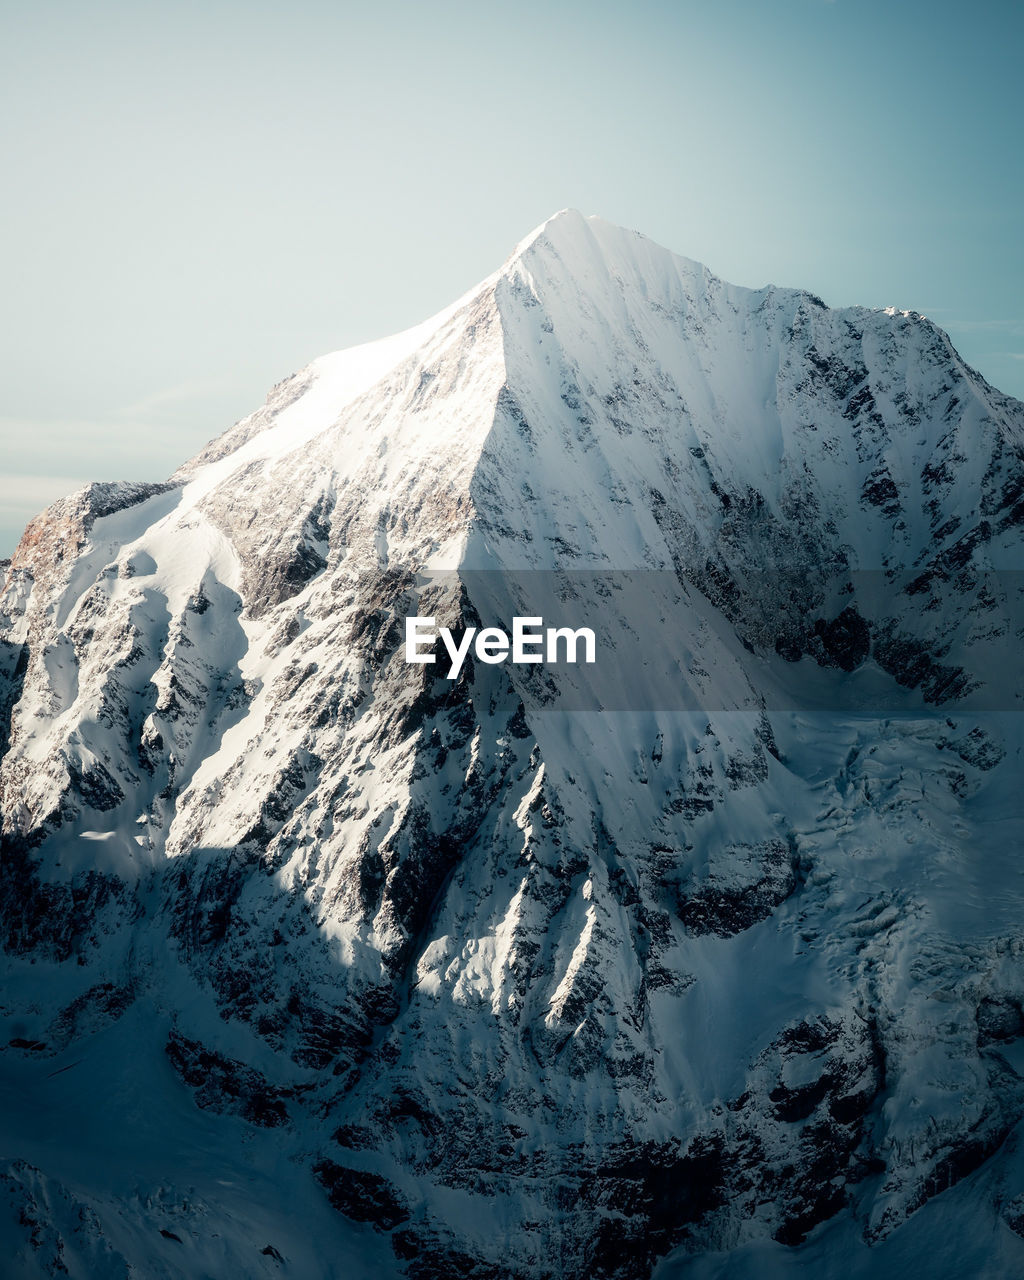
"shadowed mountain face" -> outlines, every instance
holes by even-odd
[[[1014,1145],[1024,1102],[1024,907],[1020,695],[1024,410],[963,364],[942,332],[916,313],[833,310],[798,290],[735,288],[629,231],[563,212],[526,239],[501,270],[441,315],[399,337],[323,358],[273,390],[267,402],[161,485],[94,485],[54,505],[25,530],[0,599],[3,996],[0,1074],[8,1101],[0,1239],[22,1275],[384,1275],[549,1278],[754,1275],[811,1265],[816,1274],[905,1274],[904,1252],[928,1239],[940,1276],[961,1274],[967,1239],[992,1241],[984,1275],[1016,1275],[1024,1265],[1024,1169]],[[405,617],[430,616],[455,630],[556,612],[599,633],[594,667],[467,664],[457,680],[403,659]]]

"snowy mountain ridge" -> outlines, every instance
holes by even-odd
[[[703,1276],[794,1264],[847,1224],[868,1268],[896,1257],[940,1192],[998,1242],[999,1276],[1020,1265],[1024,1172],[1015,1153],[1024,1087],[1017,648],[1024,493],[1024,410],[963,364],[942,332],[914,312],[833,310],[799,290],[736,288],[635,234],[566,210],[525,239],[501,269],[437,317],[400,336],[317,360],[161,485],[91,485],[30,523],[8,570],[0,611],[0,786],[7,1079],[41,1108],[62,1109],[48,1073],[67,1072],[112,1124],[130,1107],[148,1147],[86,1174],[81,1155],[100,1140],[87,1124],[58,1151],[14,1125],[6,1187],[38,1232],[11,1236],[26,1275],[57,1273],[46,1257],[118,1256],[122,1274],[237,1274],[240,1265],[328,1276],[340,1249],[371,1274],[641,1277],[657,1263]],[[600,607],[618,701],[583,674],[467,665],[455,687],[402,659],[405,616],[430,616],[458,631],[558,593]],[[227,1160],[219,1180],[202,1171],[207,1132],[275,1170],[292,1203],[323,1196],[340,1211],[318,1257],[279,1214],[275,1259],[222,1187],[257,1175]],[[638,617],[672,620],[670,639],[646,665],[625,645]],[[110,1058],[135,1054],[146,1069],[105,1093]],[[183,1154],[151,1114],[164,1107],[197,1145]],[[849,694],[868,680],[885,714],[851,712]],[[152,1205],[173,1204],[179,1227],[157,1227]]]

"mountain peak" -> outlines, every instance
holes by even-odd
[[[1024,407],[988,389],[933,327],[900,313],[830,308],[799,290],[741,290],[633,232],[566,210],[538,227],[495,274],[420,327],[315,361],[162,486],[91,486],[32,524],[0,599],[0,917],[13,980],[4,982],[5,1053],[17,1056],[17,1092],[73,1142],[84,1118],[126,1138],[117,1173],[44,1143],[6,1179],[33,1234],[47,1204],[63,1205],[66,1237],[110,1258],[102,1223],[141,1275],[154,1271],[142,1240],[173,1232],[160,1266],[183,1278],[203,1239],[218,1258],[242,1203],[310,1204],[308,1173],[379,1254],[368,1275],[516,1275],[641,1280],[674,1245],[773,1256],[839,1213],[882,1256],[884,1239],[929,1199],[989,1159],[1011,1159],[1024,1062],[1019,719],[961,712],[964,691],[1019,707],[1017,631],[997,569],[1020,564]],[[451,636],[528,615],[539,582],[559,609],[593,611],[595,666],[466,663],[457,679],[403,657],[408,618],[432,619]],[[1024,1216],[999,1177],[963,1179],[979,1239]],[[189,1191],[152,1185],[153,1146]],[[197,1187],[210,1151],[247,1150]],[[242,1261],[215,1274],[250,1272],[256,1228],[244,1230]],[[919,1256],[938,1218],[928,1215],[901,1257]],[[258,1187],[246,1162],[258,1149],[276,1153]],[[872,718],[856,699],[867,688],[887,710]]]
[[[564,208],[557,211],[537,226],[518,242],[508,260],[516,259],[538,239],[544,236],[550,237],[555,234],[566,237],[585,235],[590,219],[574,208]]]

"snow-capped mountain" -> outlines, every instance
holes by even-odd
[[[163,484],[92,484],[30,523],[8,568],[0,612],[3,1002],[6,1246],[21,1275],[523,1277],[759,1276],[809,1265],[815,1275],[903,1273],[927,1240],[935,1276],[1019,1274],[1024,1264],[1024,1159],[1016,1152],[1024,1099],[1024,939],[1019,648],[1024,486],[1024,406],[993,390],[918,313],[829,307],[800,290],[735,288],[634,233],[565,211],[528,236],[501,269],[439,316],[393,339],[318,359]],[[404,619],[419,614],[456,629],[542,608],[594,619],[600,653],[593,668],[468,664],[457,681],[404,659]]]

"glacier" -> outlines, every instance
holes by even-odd
[[[565,210],[524,239],[501,268],[439,315],[400,336],[317,359],[162,484],[91,484],[31,521],[4,574],[0,643],[2,1242],[12,1276],[566,1277],[904,1276],[1018,1276],[1024,1269],[1024,883],[1020,648],[1024,490],[1024,409],[964,364],[942,331],[915,311],[832,308],[800,289],[734,287],[633,232]],[[466,661],[457,681],[403,658],[406,618],[431,617],[452,632],[561,608],[601,618],[597,666],[521,668]]]

